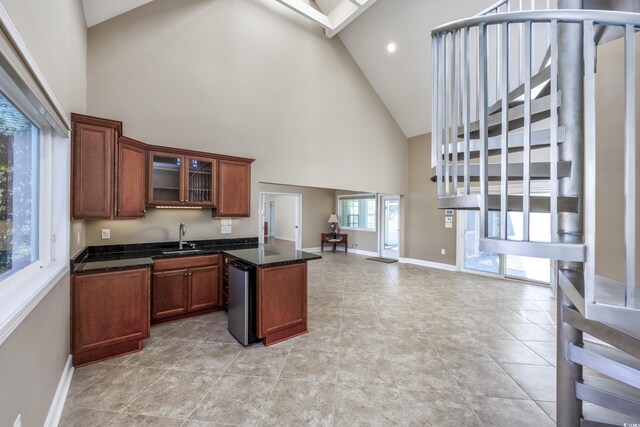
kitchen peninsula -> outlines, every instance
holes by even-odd
[[[71,304],[72,350],[74,367],[142,350],[142,340],[149,337],[151,324],[228,308],[228,263],[237,260],[256,268],[256,300],[255,314],[257,335],[267,346],[307,332],[307,261],[321,258],[317,255],[270,245],[259,247],[257,238],[192,241],[193,247],[177,251],[177,242],[150,243],[88,247],[72,260]]]

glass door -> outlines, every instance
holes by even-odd
[[[464,211],[464,216],[462,236],[463,236],[463,255],[462,270],[475,271],[492,274],[500,275],[502,270],[502,259],[499,254],[482,252],[479,250],[480,232],[480,217],[478,211]],[[494,212],[490,212],[489,221],[489,227],[490,235],[493,235],[492,231],[495,229],[499,230],[499,215],[495,215]],[[498,222],[496,225],[496,218]]]
[[[214,160],[210,159],[194,157],[186,157],[186,164],[188,164],[186,186],[186,200],[190,205],[215,206],[215,196],[214,192],[215,184],[215,165]]]
[[[382,224],[380,236],[380,252],[382,257],[397,259],[399,258],[400,221],[400,200],[399,196],[381,196],[382,218]]]
[[[149,195],[149,204],[156,205],[178,205],[182,204],[184,198],[182,192],[182,156],[164,153],[154,152],[150,152],[150,170]]]
[[[530,281],[545,283],[550,283],[551,261],[548,259],[509,255],[505,255],[505,276]],[[550,220],[551,218],[549,213],[530,213],[530,240],[538,242],[550,242],[551,238],[550,231]],[[508,219],[510,235],[507,237],[511,240],[522,240],[523,223],[523,214],[520,212],[508,212]]]

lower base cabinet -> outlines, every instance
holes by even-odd
[[[300,263],[274,267],[258,268],[257,275],[257,305],[258,337],[263,339],[266,346],[282,341],[307,332],[307,263]]]
[[[72,275],[71,282],[72,352],[74,366],[80,366],[89,363],[140,350],[142,349],[142,340],[148,338],[150,333],[150,303],[150,268],[142,268],[112,272],[80,274]]]
[[[222,308],[222,294],[220,284],[220,256],[215,254],[210,256],[200,256],[164,259],[155,261],[152,282],[152,290],[151,319],[155,322],[164,321]]]

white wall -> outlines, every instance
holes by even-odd
[[[359,188],[367,191],[404,193],[406,185],[407,140],[387,110],[338,38],[327,39],[319,27],[271,0],[155,1],[90,29],[88,39],[88,114],[123,120],[124,134],[147,143],[255,158],[252,168],[252,218],[238,228],[255,236],[257,227],[258,182],[265,182],[323,188]],[[164,227],[157,220],[154,227]],[[166,229],[172,232],[174,223]]]
[[[284,240],[295,241],[296,198],[295,196],[279,195],[268,195],[265,197],[266,205],[266,218],[270,219],[270,202],[274,202],[275,211],[274,214],[275,224],[273,237]]]
[[[27,427],[39,427],[43,425],[53,398],[70,350],[69,303],[69,280],[68,275],[58,283],[0,347],[0,426],[12,426],[18,413],[22,413],[22,426]],[[86,29],[80,0],[2,0],[2,5],[6,10],[65,112],[84,112],[86,101]],[[83,224],[79,222],[72,226],[83,233]]]

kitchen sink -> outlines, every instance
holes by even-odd
[[[163,250],[162,253],[166,255],[175,254],[175,255],[186,254],[194,254],[202,252],[202,249],[195,249],[189,248],[191,249],[183,249],[167,250]]]

